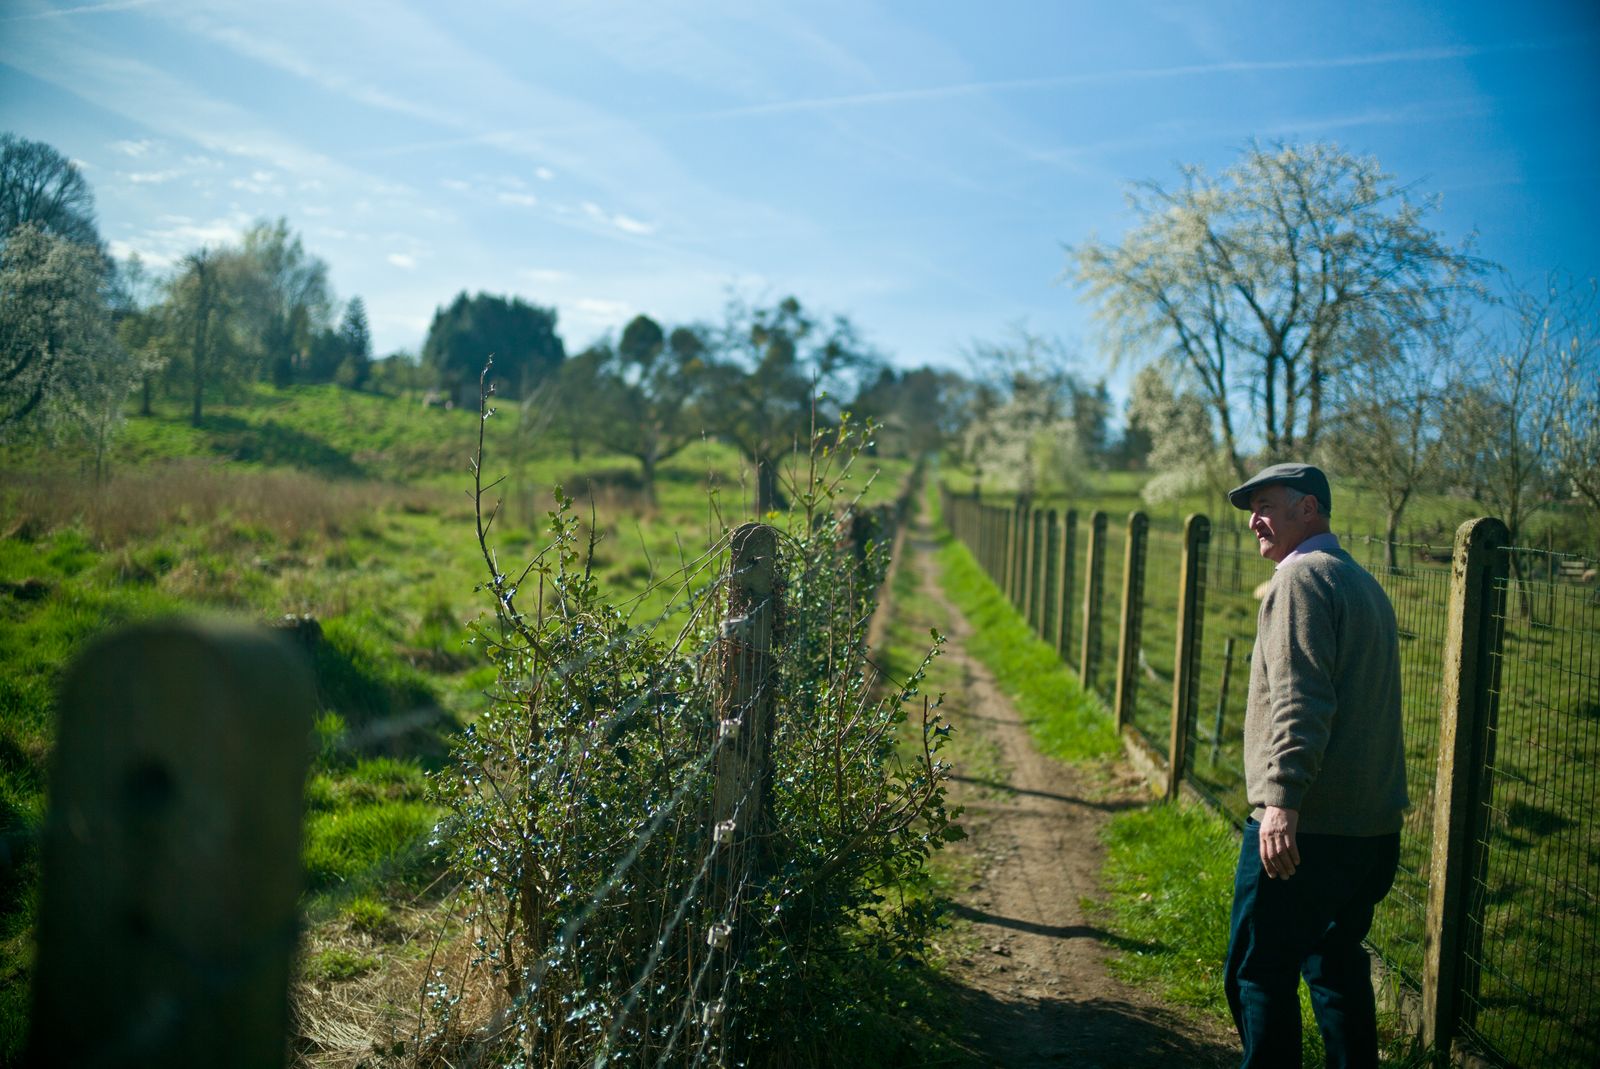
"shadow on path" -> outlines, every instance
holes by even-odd
[[[1055,1067],[1078,1069],[1223,1069],[1236,1064],[1237,1056],[1204,1039],[1191,1038],[1192,1027],[1175,1014],[1110,998],[1068,1000],[1052,997],[1024,1001],[1001,999],[971,987],[952,986],[948,992],[954,1010],[967,1022],[988,1022],[982,1030],[969,1029],[958,1039],[972,1053],[971,1065],[1024,1069]]]

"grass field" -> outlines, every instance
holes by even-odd
[[[321,708],[304,835],[312,935],[304,968],[319,983],[356,978],[382,968],[386,955],[410,953],[411,916],[437,874],[426,841],[437,815],[425,800],[424,778],[458,727],[474,718],[495,671],[468,642],[468,624],[494,607],[476,588],[488,575],[476,542],[470,468],[479,429],[477,413],[436,409],[332,387],[254,390],[237,404],[215,406],[197,429],[176,408],[130,419],[114,453],[111,478],[98,487],[84,476],[86,459],[66,449],[7,447],[0,453],[0,821],[0,1062],[16,1054],[24,1035],[38,872],[35,839],[43,811],[57,689],[64,669],[89,640],[122,622],[201,611],[262,623],[293,614],[317,619],[322,635],[314,660]],[[648,502],[632,459],[538,440],[517,424],[514,404],[486,423],[485,481],[506,476],[492,496],[504,500],[490,536],[502,569],[534,554],[559,485],[573,498],[585,540],[593,534],[595,575],[642,623],[660,611],[671,594],[660,584],[748,514],[751,480],[737,453],[713,441],[698,442],[661,466],[655,503]],[[875,504],[892,498],[910,463],[863,458],[845,486]]]

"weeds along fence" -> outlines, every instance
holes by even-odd
[[[921,673],[886,691],[868,660],[865,634],[910,488],[897,508],[833,510],[824,484],[783,527],[743,524],[675,576],[681,595],[659,620],[637,621],[596,587],[568,505],[553,513],[549,546],[518,575],[502,573],[487,540],[493,516],[478,515],[495,614],[477,627],[477,640],[498,669],[487,710],[462,732],[432,788],[444,816],[426,845],[458,889],[446,897],[429,958],[415,970],[414,1011],[385,1034],[361,1036],[356,1054],[393,1065],[734,1065],[799,1057],[871,1017],[870,988],[847,964],[893,962],[918,951],[933,912],[883,905],[882,890],[914,875],[948,833],[937,708],[924,701],[908,747],[901,731]],[[301,904],[300,831],[315,687],[299,653],[281,635],[176,622],[125,631],[87,652],[67,674],[47,822],[30,1058],[35,1064],[280,1065],[291,1047],[302,1061],[330,1052],[307,1034],[290,985]]]
[[[1507,545],[1504,525],[1486,518],[1462,525],[1452,548],[1418,543],[1396,545],[1394,566],[1382,540],[1344,536],[1342,541],[1382,583],[1394,604],[1401,638],[1404,720],[1411,808],[1405,819],[1400,872],[1370,935],[1406,1021],[1423,1044],[1491,1064],[1531,1067],[1600,1065],[1600,605],[1592,560]],[[1242,729],[1259,591],[1273,570],[1242,526],[1214,529],[1206,516],[1191,516],[1181,530],[1157,528],[1138,512],[1113,526],[1102,513],[996,505],[943,492],[944,521],[1047,642],[1107,704],[1132,754],[1159,775],[1169,797],[1191,791],[1240,824],[1249,813],[1243,794]]]

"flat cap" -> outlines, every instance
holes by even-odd
[[[1322,505],[1324,512],[1331,513],[1331,494],[1327,478],[1319,468],[1306,463],[1290,462],[1269,466],[1226,494],[1232,506],[1242,510],[1250,509],[1250,499],[1255,490],[1269,485],[1280,484],[1317,498]]]

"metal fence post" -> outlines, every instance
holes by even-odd
[[[1119,733],[1131,722],[1137,695],[1139,650],[1141,641],[1144,579],[1148,533],[1148,517],[1139,510],[1129,514],[1126,540],[1117,673],[1114,706],[1115,725]]]
[[[1071,598],[1074,582],[1077,522],[1077,511],[1069,508],[1064,514],[1059,552],[1058,583],[1056,600],[1059,607],[1056,633],[1054,644],[1063,663],[1069,663],[1069,651],[1071,647],[1071,624],[1073,616]]]
[[[1472,892],[1480,885],[1487,857],[1482,845],[1486,836],[1490,783],[1487,768],[1492,761],[1506,581],[1508,530],[1498,519],[1482,518],[1463,523],[1457,530],[1453,560],[1434,807],[1433,845],[1426,911],[1422,1000],[1422,1041],[1440,1053],[1446,1052],[1466,1009],[1466,996],[1477,991],[1476,961],[1481,944],[1483,902]]]
[[[70,668],[63,687],[44,842],[39,941],[29,1059],[33,1065],[208,1066],[281,1067],[287,1051],[288,987],[301,887],[300,832],[315,692],[304,658],[281,638],[259,630],[213,623],[169,622],[136,627],[95,643]]]
[[[1089,543],[1086,564],[1085,589],[1083,605],[1084,631],[1082,638],[1079,676],[1085,688],[1092,690],[1096,680],[1101,650],[1101,620],[1103,596],[1104,553],[1107,518],[1103,511],[1097,510],[1091,514]]]
[[[1185,522],[1184,546],[1180,572],[1180,586],[1166,791],[1167,799],[1175,799],[1178,795],[1187,761],[1188,742],[1192,735],[1198,701],[1198,656],[1202,635],[1205,564],[1210,532],[1210,521],[1205,515],[1191,514]]]

